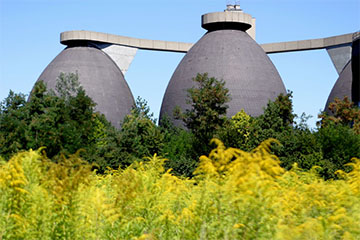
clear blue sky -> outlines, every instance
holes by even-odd
[[[141,0],[103,0],[99,1],[89,0],[0,0],[0,101],[6,97],[10,89],[16,92],[29,93],[33,85],[43,70],[64,47],[59,41],[60,32],[71,30],[88,30],[141,38],[175,41],[196,42],[206,31],[200,27],[201,15],[209,12],[224,11],[227,0],[161,0],[157,1]],[[242,9],[257,19],[257,43],[265,43],[298,40],[326,37],[360,31],[360,0],[241,0],[240,4]],[[294,111],[299,115],[303,112],[315,116],[308,122],[314,128],[317,114],[324,106],[332,87],[338,76],[325,50],[310,51],[270,55],[282,78],[286,87],[294,92]],[[152,111],[158,116],[164,92],[174,70],[185,54],[139,50],[125,77],[135,98],[139,96],[147,100]]]

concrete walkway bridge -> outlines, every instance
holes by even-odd
[[[192,43],[156,40],[134,38],[125,36],[82,30],[83,31],[68,31],[60,33],[60,42],[65,45],[71,45],[75,42],[82,41],[87,41],[103,51],[113,59],[123,73],[124,75],[126,73],[138,49],[144,50],[163,51],[170,52],[187,53],[193,45]],[[340,35],[323,38],[305,40],[281,42],[261,44],[260,45],[267,54],[314,50],[325,49],[328,53],[338,73],[342,71],[351,58],[351,47],[354,33]]]

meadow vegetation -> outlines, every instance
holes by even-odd
[[[95,104],[79,85],[76,74],[61,74],[55,91],[48,90],[42,81],[36,84],[28,101],[23,94],[10,93],[0,106],[0,239],[360,239],[360,145],[359,122],[360,110],[346,98],[330,105],[331,116],[323,112],[317,129],[310,129],[306,124],[306,116],[297,117],[292,110],[292,94],[281,95],[273,102],[269,102],[262,115],[253,118],[241,111],[231,118],[225,117],[229,95],[222,81],[200,74],[194,79],[199,86],[188,90],[188,101],[195,107],[184,112],[177,108],[175,115],[184,121],[185,128],[175,127],[166,117],[158,126],[145,101],[139,97],[131,112],[122,122],[121,129],[116,129],[100,114],[94,111]]]
[[[139,162],[135,162],[125,169],[109,170],[102,175],[90,170],[92,166],[75,155],[54,163],[41,154],[42,150],[22,152],[15,155],[8,161],[0,164],[0,239],[6,239],[358,239],[360,235],[360,159],[355,159],[347,165],[352,169],[349,173],[338,171],[339,180],[326,181],[318,175],[316,166],[309,171],[302,170],[296,164],[288,171],[281,167],[279,159],[270,152],[271,142],[278,144],[276,140],[267,140],[251,152],[225,147],[220,140],[213,139],[217,146],[208,156],[202,156],[192,179],[174,176],[170,170],[165,171],[164,164],[166,160],[156,155]]]

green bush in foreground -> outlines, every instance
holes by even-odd
[[[41,150],[18,153],[7,162],[0,161],[0,239],[360,239],[360,159],[355,159],[347,165],[353,169],[348,174],[339,170],[340,180],[325,181],[317,175],[315,167],[310,171],[303,171],[295,165],[288,171],[280,167],[278,158],[269,152],[270,143],[276,140],[267,140],[250,153],[233,148],[226,149],[219,140],[213,140],[218,146],[207,156],[202,156],[192,180],[177,177],[163,168],[165,160],[155,155],[145,161],[135,163],[123,170],[110,170],[103,175],[99,175],[91,171],[91,166],[75,155],[55,163],[50,161],[40,154]]]

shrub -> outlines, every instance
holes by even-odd
[[[360,135],[356,134],[349,126],[331,124],[327,126],[320,128],[316,134],[316,141],[321,147],[321,151],[323,158],[325,162],[321,165],[323,173],[326,177],[335,177],[335,171],[341,169],[349,172],[350,168],[344,168],[345,163],[349,162],[353,157],[360,158]]]

